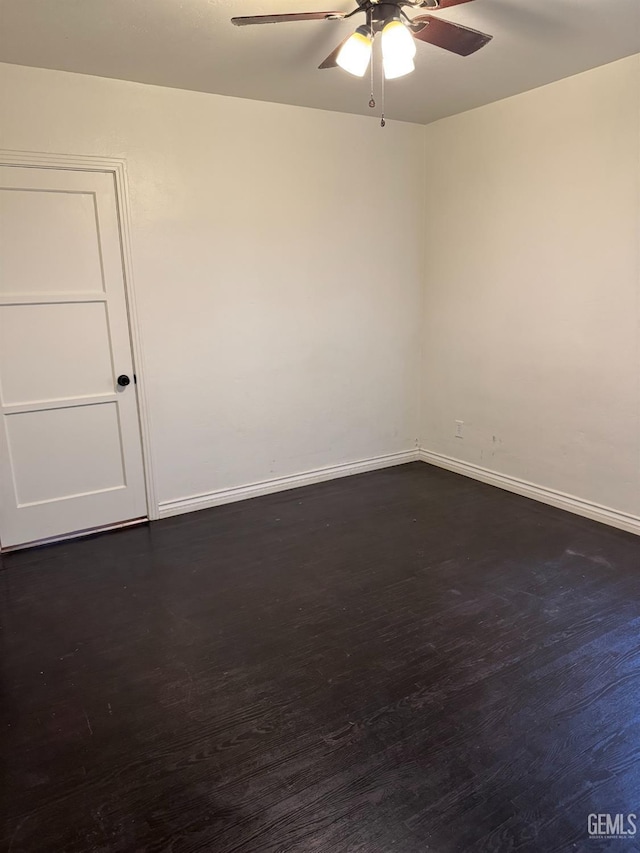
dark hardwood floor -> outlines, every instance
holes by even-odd
[[[11,555],[2,559],[2,750],[3,850],[57,853],[80,851],[210,851],[214,853],[342,853],[637,850],[639,840],[597,841],[588,838],[589,813],[640,813],[640,539],[418,462],[158,522],[149,526]]]

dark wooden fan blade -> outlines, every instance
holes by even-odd
[[[463,3],[472,2],[472,0],[439,0],[438,6],[437,8],[441,9],[455,6],[459,5]]]
[[[330,68],[337,67],[337,57],[341,49],[346,42],[351,36],[349,33],[340,43],[323,61],[318,67],[320,69],[325,69]]]
[[[439,47],[462,56],[468,56],[485,46],[493,37],[467,27],[427,15],[421,15],[412,19],[411,29],[415,38]],[[420,28],[421,22],[425,22],[424,26]]]
[[[472,2],[472,0],[423,0],[419,4],[419,8],[427,8],[431,12],[436,12],[442,9],[459,5],[463,3]]]
[[[340,20],[345,17],[345,13],[341,11],[325,11],[321,12],[310,12],[283,14],[234,17],[231,20],[232,24],[238,26],[299,21],[331,19],[329,20]]]

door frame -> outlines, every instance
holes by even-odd
[[[122,253],[123,272],[129,331],[136,382],[136,392],[142,451],[147,510],[148,520],[158,520],[159,514],[154,472],[148,397],[146,388],[144,362],[144,349],[136,302],[131,242],[130,215],[126,159],[0,149],[0,165],[39,168],[64,169],[76,171],[110,172],[114,179],[115,196]]]

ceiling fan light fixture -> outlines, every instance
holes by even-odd
[[[394,79],[410,73],[415,69],[413,59],[416,53],[416,47],[414,38],[408,29],[400,20],[394,19],[384,26],[382,31],[381,40],[384,74],[386,79]]]
[[[372,39],[370,29],[365,25],[361,25],[356,30],[343,45],[335,60],[338,66],[352,75],[359,77],[363,77],[369,65],[371,59],[372,47]]]

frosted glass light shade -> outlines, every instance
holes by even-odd
[[[337,65],[349,73],[355,76],[360,77],[364,76],[370,62],[372,50],[372,41],[371,36],[367,27],[361,25],[350,37],[342,47],[336,58]]]
[[[415,40],[405,25],[400,20],[392,20],[383,28],[381,39],[385,79],[391,79],[403,76],[413,71],[415,67],[413,60],[416,53]]]

